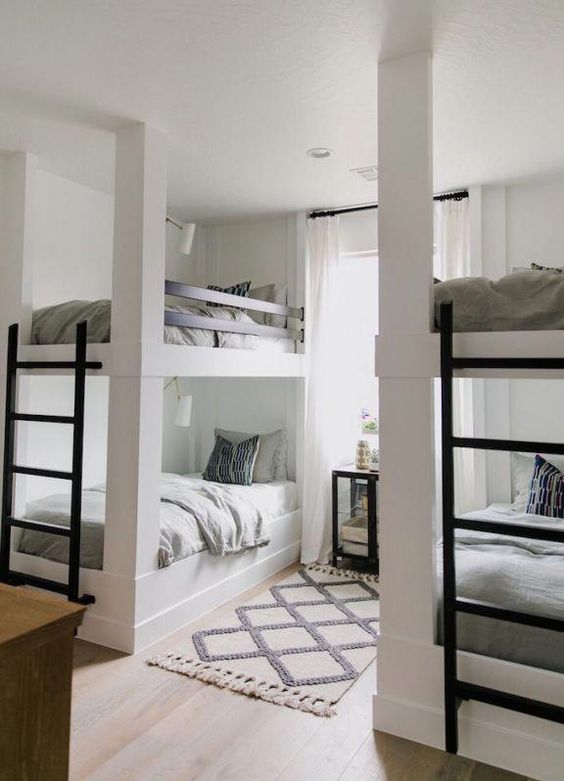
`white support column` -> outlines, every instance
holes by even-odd
[[[31,333],[33,264],[35,223],[36,180],[37,160],[35,156],[23,152],[0,155],[0,278],[2,282],[0,289],[0,398],[1,420],[4,420],[6,374],[6,353],[8,328],[11,323],[18,322],[20,343],[29,344]],[[15,502],[15,513],[21,513],[25,505],[25,478],[19,477],[16,483]],[[17,459],[25,464],[26,448],[25,428],[19,428],[17,446]],[[29,391],[29,378],[24,378],[20,381],[19,406],[25,406]],[[0,491],[2,483],[3,448],[0,448]]]
[[[162,341],[164,301],[167,138],[158,130],[139,124],[118,131],[116,158],[113,300],[112,311],[112,342],[126,343],[139,356],[136,376],[110,377],[107,500],[104,551],[104,570],[128,578],[137,578],[157,568],[159,525],[163,392],[163,378],[144,377],[142,369],[142,343]],[[134,623],[134,609],[129,620]]]
[[[408,373],[403,377],[384,377],[380,379],[381,461],[380,484],[381,637],[379,645],[378,694],[375,704],[375,727],[392,731],[402,731],[392,723],[390,702],[412,696],[417,699],[417,688],[427,688],[426,699],[440,702],[441,680],[413,682],[417,670],[421,673],[425,646],[431,654],[435,631],[434,522],[434,429],[433,382],[431,377]],[[432,197],[432,78],[430,53],[416,53],[381,62],[378,71],[379,100],[378,119],[380,306],[380,346],[385,342],[392,349],[396,336],[409,334],[417,345],[417,336],[428,334],[432,323],[433,204]]]

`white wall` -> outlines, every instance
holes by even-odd
[[[482,213],[482,251],[484,276],[495,279],[517,267],[528,267],[532,261],[551,266],[564,266],[564,176],[544,181],[525,182],[509,185],[490,185],[481,187]],[[485,380],[485,411],[487,436],[564,442],[564,417],[562,413],[564,402],[564,380]],[[507,454],[487,453],[488,501],[508,501],[510,497],[508,458]]]
[[[243,223],[219,225],[215,229],[219,284],[227,285],[249,279],[254,287],[272,283],[285,284],[287,280],[287,267],[289,250],[288,221],[287,216],[274,216]]]
[[[113,225],[113,197],[43,171],[37,171],[35,242],[33,273],[33,308],[38,308],[71,299],[111,298],[112,283]],[[84,454],[84,486],[105,482],[106,474],[108,398],[108,379],[104,377],[87,378],[86,393]],[[70,469],[72,449],[72,427],[51,424],[22,424],[22,433],[27,439],[27,460],[30,465],[56,469]],[[28,391],[28,411],[52,414],[72,414],[73,396],[73,377],[34,376],[21,378]],[[25,494],[28,501],[53,493],[68,493],[69,485],[59,481],[40,478],[26,478]]]
[[[83,487],[88,487],[106,481],[107,430],[108,422],[108,377],[87,377],[85,413]],[[22,434],[27,437],[27,460],[32,466],[70,471],[72,456],[72,427],[54,424],[20,423]],[[29,390],[29,407],[25,411],[50,414],[71,415],[73,410],[73,378],[57,376],[22,377]],[[25,492],[27,501],[54,493],[68,493],[69,485],[61,481],[42,478],[25,477]]]
[[[177,399],[174,383],[165,391],[163,421],[163,471],[181,473],[199,472],[204,469],[214,444],[214,427],[251,433],[260,433],[283,429],[287,430],[289,439],[289,472],[294,474],[295,428],[294,412],[295,404],[295,389],[299,379],[273,378],[179,378],[180,394],[191,394],[193,398],[192,415],[192,425],[186,429],[173,425]]]
[[[289,214],[257,218],[238,223],[232,222],[197,226],[193,251],[187,264],[183,263],[173,248],[167,253],[168,267],[199,285],[217,284],[227,286],[237,282],[251,280],[253,287],[274,283],[287,284],[292,288],[296,251],[296,214]],[[169,236],[172,230],[169,225]]]
[[[111,298],[112,283],[113,233],[114,197],[43,171],[37,171],[36,239],[33,278],[33,297],[34,309],[72,299],[86,299]]]

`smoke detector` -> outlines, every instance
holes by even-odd
[[[378,169],[376,165],[369,165],[351,169],[349,170],[353,173],[356,173],[367,181],[376,181],[378,178]]]
[[[332,150],[328,148],[324,147],[313,147],[315,148],[308,149],[306,153],[309,156],[318,159],[322,159],[331,156]]]

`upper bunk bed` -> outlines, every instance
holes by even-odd
[[[433,307],[432,324],[427,334],[400,333],[377,338],[376,356],[379,376],[403,376],[440,377],[440,309],[442,303],[452,301],[454,311],[453,336],[456,353],[465,358],[561,358],[564,353],[564,275],[560,269],[550,269],[532,264],[531,270],[519,270],[493,281],[482,277],[466,277],[442,281],[436,280],[433,286]],[[479,367],[460,371],[458,376],[487,377],[507,377],[506,370]],[[554,370],[545,368],[535,372],[520,367],[519,376],[549,377],[554,375]]]
[[[286,305],[287,288],[271,284],[252,290],[248,282],[245,290],[236,294],[212,287],[207,288],[166,280],[164,289],[165,301],[162,344],[145,345],[149,366],[155,370],[144,373],[166,376],[170,373],[194,376],[302,376],[304,372],[303,348],[304,336],[304,309]],[[113,354],[111,334],[112,302],[107,299],[93,301],[68,301],[39,309],[32,314],[31,345],[22,345],[23,360],[33,360],[49,352],[50,359],[64,360],[64,356],[74,342],[77,323],[86,320],[88,324],[89,341],[88,354],[89,360],[100,360],[105,366],[101,373],[112,374],[116,360]],[[123,356],[120,351],[119,361],[130,363],[132,356]]]

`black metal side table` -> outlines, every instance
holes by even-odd
[[[379,472],[358,469],[353,465],[332,470],[332,526],[333,548],[332,562],[335,567],[345,559],[350,559],[358,568],[378,574],[379,570],[378,535],[378,488]]]

